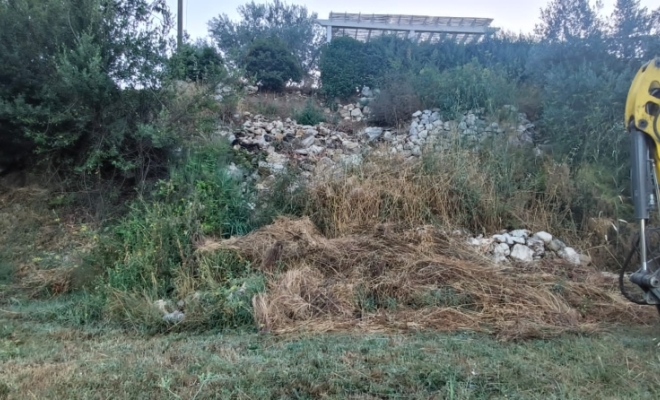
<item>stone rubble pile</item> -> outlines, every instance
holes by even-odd
[[[507,136],[512,143],[523,144],[532,144],[535,126],[522,113],[517,115],[518,126],[500,126],[497,122],[489,123],[478,113],[465,113],[459,121],[443,121],[438,110],[415,111],[409,128],[404,130],[385,129],[381,127],[367,126],[354,133],[342,132],[331,124],[321,123],[315,126],[301,125],[289,118],[285,120],[271,120],[261,115],[253,115],[247,112],[242,115],[242,126],[233,132],[221,131],[221,135],[227,137],[232,144],[252,152],[264,152],[266,157],[259,165],[262,173],[269,175],[284,171],[287,165],[293,162],[309,173],[315,172],[319,168],[325,170],[340,166],[360,164],[363,155],[377,146],[384,146],[389,153],[402,155],[406,160],[420,156],[425,149],[438,150],[451,145],[452,141],[458,137],[477,143],[490,136],[496,135]],[[357,104],[341,107],[352,114],[350,118],[360,119],[364,113]],[[514,107],[508,107],[509,111],[515,112]]]
[[[531,262],[543,259],[554,259],[559,258],[565,260],[574,265],[589,264],[591,261],[589,256],[584,254],[580,254],[573,248],[568,246],[563,242],[549,233],[542,231],[532,234],[529,230],[521,229],[508,232],[504,231],[491,237],[483,237],[483,235],[467,239],[468,244],[478,248],[493,259],[496,263],[502,263],[511,261],[522,262]]]
[[[512,145],[534,144],[535,130],[535,125],[528,120],[526,114],[517,112],[515,106],[504,106],[502,110],[516,118],[516,124],[509,123],[502,127],[496,122],[489,123],[483,116],[485,110],[481,109],[463,114],[460,120],[453,120],[443,121],[437,109],[414,112],[409,131],[408,142],[414,149],[436,139],[447,138],[450,132],[457,132],[459,137],[471,144],[477,144],[490,137],[506,135]],[[402,149],[397,148],[400,152]]]
[[[287,166],[295,163],[310,174],[318,168],[329,168],[339,164],[344,165],[355,165],[361,162],[365,139],[371,131],[367,130],[362,134],[356,135],[334,130],[330,124],[322,123],[314,126],[300,125],[289,118],[283,121],[279,120],[271,120],[259,115],[245,113],[242,127],[234,132],[222,131],[218,134],[227,138],[235,148],[243,148],[251,152],[264,154],[265,159],[259,162],[259,173],[267,175],[276,174],[285,170]]]
[[[360,100],[355,104],[350,104],[342,106],[339,106],[339,113],[343,120],[348,121],[360,122],[364,120],[368,120],[370,113],[370,109],[368,105],[379,92],[378,88],[373,90],[366,86],[362,88]]]

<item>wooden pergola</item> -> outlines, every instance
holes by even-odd
[[[365,42],[373,38],[384,35],[395,35],[402,38],[409,38],[415,41],[421,41],[436,42],[446,40],[458,41],[460,43],[467,43],[478,40],[485,35],[495,32],[499,29],[490,27],[493,19],[483,18],[448,17],[380,14],[342,13],[331,12],[328,20],[316,20],[319,24],[326,27],[328,44],[333,38],[347,36]]]

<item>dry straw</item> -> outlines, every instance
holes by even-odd
[[[245,236],[221,241],[208,241],[199,248],[200,253],[227,250],[237,251],[265,273],[269,279],[267,291],[253,298],[255,320],[263,330],[276,333],[305,332],[326,332],[344,330],[375,331],[401,331],[423,329],[450,331],[465,329],[492,333],[503,339],[546,337],[569,331],[592,331],[600,328],[600,323],[649,323],[658,318],[654,310],[629,303],[617,293],[614,277],[589,267],[569,265],[556,260],[530,265],[499,265],[453,238],[430,226],[414,229],[399,228],[394,225],[378,225],[371,230],[330,239],[322,235],[308,218],[290,219],[281,217],[272,224]]]

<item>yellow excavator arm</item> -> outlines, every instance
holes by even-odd
[[[634,208],[635,219],[639,221],[639,232],[632,249],[620,272],[619,283],[622,294],[630,300],[638,304],[655,305],[660,313],[660,253],[658,252],[660,244],[660,228],[646,225],[651,222],[650,213],[660,211],[660,186],[657,181],[660,174],[660,58],[655,58],[642,66],[638,71],[630,87],[625,108],[625,125],[630,135],[631,198]],[[624,288],[623,276],[630,263],[637,264],[638,269],[629,276],[630,281],[640,287],[644,293],[643,299],[632,298]],[[632,260],[635,255],[639,256],[633,263]]]
[[[636,129],[650,136],[655,143],[656,147],[660,149],[660,57],[659,57],[645,63],[638,71],[632,83],[628,93],[625,110],[625,126],[629,129]]]

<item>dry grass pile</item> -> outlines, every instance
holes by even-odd
[[[529,229],[556,232],[560,226],[564,227],[571,216],[554,201],[562,195],[561,188],[548,184],[546,193],[535,193],[524,188],[526,176],[522,167],[519,172],[515,168],[503,183],[499,171],[467,150],[454,149],[436,157],[431,155],[421,161],[407,162],[397,156],[372,156],[358,168],[341,177],[317,182],[310,188],[310,200],[307,212],[327,236],[334,237],[359,232],[375,223],[392,223],[401,224],[410,228],[431,223],[438,223],[444,226],[461,226],[476,232],[495,232],[511,224],[523,225]],[[547,170],[549,175],[556,173],[550,165],[539,166]],[[503,189],[503,185],[515,185],[510,188]],[[541,200],[537,197],[546,194]]]
[[[354,167],[341,176],[328,177],[324,176],[307,187],[306,205],[303,215],[308,215],[324,235],[331,238],[368,231],[376,223],[394,223],[411,229],[428,224],[466,229],[475,234],[493,235],[503,229],[528,229],[532,231],[547,231],[586,254],[601,268],[618,268],[628,248],[632,226],[615,217],[616,213],[585,203],[586,195],[580,193],[566,165],[547,160],[525,160],[523,155],[496,151],[479,156],[469,150],[457,147],[410,162],[397,155],[369,155],[359,167]]]
[[[221,241],[208,241],[199,248],[200,253],[227,250],[237,251],[265,273],[269,279],[267,291],[253,298],[255,320],[263,330],[276,333],[299,332],[322,332],[344,330],[379,331],[419,329],[450,331],[465,329],[489,332],[505,338],[542,337],[569,331],[597,330],[600,323],[648,323],[656,318],[655,311],[629,303],[616,292],[615,280],[593,269],[556,263],[531,266],[494,264],[480,254],[429,226],[417,229],[406,229],[391,225],[380,225],[368,232],[329,239],[322,235],[308,218],[294,220],[280,217],[275,223],[245,236]]]

